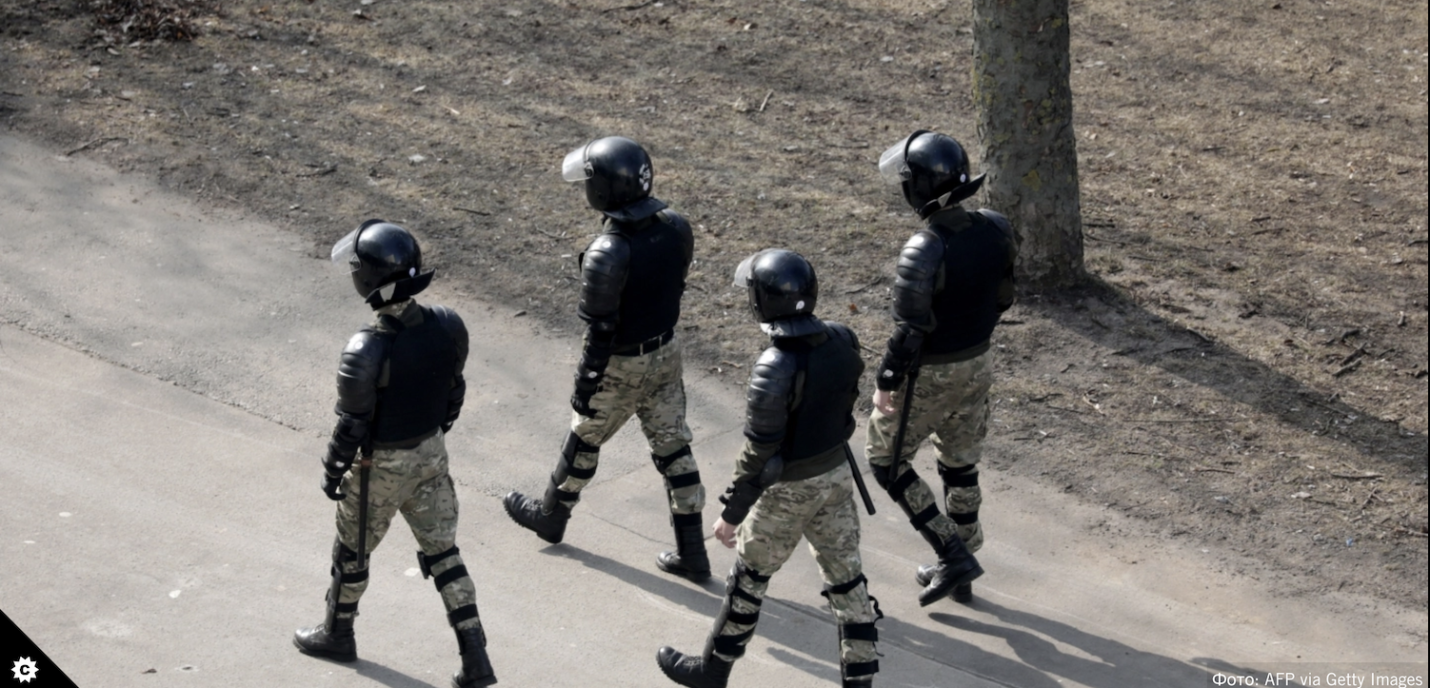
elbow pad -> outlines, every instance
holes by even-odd
[[[779,481],[783,471],[784,463],[781,455],[776,454],[767,460],[760,473],[746,480],[735,482],[719,499],[726,506],[721,515],[722,520],[733,525],[738,525],[747,517],[749,511],[767,488]]]
[[[896,327],[894,334],[888,341],[887,348],[876,377],[876,385],[879,390],[890,391],[899,388],[908,372],[915,362],[925,336],[923,332],[902,323]]]
[[[367,438],[370,430],[367,420],[342,413],[328,444],[328,450],[323,462],[325,472],[332,477],[340,477],[352,465],[354,457]]]

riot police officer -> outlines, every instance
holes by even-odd
[[[692,435],[686,422],[681,351],[675,331],[687,274],[693,257],[693,235],[688,221],[651,195],[653,173],[650,156],[637,142],[620,136],[597,139],[567,154],[562,166],[563,180],[583,183],[588,204],[603,215],[603,231],[581,255],[582,286],[577,314],[587,325],[582,355],[576,371],[570,429],[543,498],[535,499],[513,491],[504,498],[504,506],[513,520],[548,542],[559,543],[581,491],[596,475],[600,448],[634,415],[638,417],[652,453],[651,458],[664,479],[677,549],[657,556],[657,566],[663,571],[698,582],[709,578],[709,563],[703,538],[702,517],[705,495],[690,447]]]
[[[657,658],[662,671],[674,682],[693,688],[724,688],[735,660],[743,655],[755,628],[771,576],[788,560],[802,536],[810,542],[825,583],[824,593],[839,624],[841,674],[845,688],[868,688],[878,670],[875,619],[882,617],[868,593],[859,551],[859,521],[854,499],[852,464],[847,443],[855,428],[853,411],[864,366],[855,334],[843,325],[824,322],[814,316],[818,287],[814,270],[800,254],[785,250],[764,250],[746,259],[736,271],[736,284],[746,288],[751,309],[772,342],[754,364],[747,392],[746,442],[713,534],[728,547],[736,547],[738,556],[726,583],[726,598],[701,655],[686,655],[669,647],[660,648]]]
[[[984,536],[978,514],[981,501],[977,467],[987,427],[993,367],[990,338],[1002,312],[1015,302],[1014,267],[1018,243],[1005,216],[991,210],[967,211],[959,204],[976,193],[984,175],[970,178],[968,158],[960,144],[948,135],[918,130],[882,153],[878,167],[885,182],[901,185],[904,197],[927,224],[906,242],[899,257],[893,293],[895,328],[876,376],[875,407],[868,427],[866,454],[878,482],[899,505],[939,556],[936,564],[919,567],[920,603],[925,606],[952,593],[959,602],[971,601],[971,581],[984,573],[972,554],[981,547]],[[931,435],[937,452],[937,469],[943,484],[945,514],[910,462],[920,443]]]
[[[433,577],[457,636],[462,666],[452,678],[454,688],[490,686],[497,683],[485,649],[486,639],[475,602],[475,589],[455,542],[458,508],[443,438],[459,417],[466,388],[462,370],[468,353],[468,333],[459,315],[443,306],[422,307],[412,298],[430,285],[434,271],[422,271],[420,247],[412,235],[399,225],[370,219],[334,245],[333,261],[347,263],[357,293],[375,310],[376,322],[353,335],[341,355],[337,378],[337,420],[323,463],[322,491],[337,503],[337,528],[324,623],[297,631],[293,641],[302,652],[347,662],[357,660],[353,622],[368,581],[368,553],[381,542],[395,513],[402,512],[421,548],[417,555],[424,578]]]

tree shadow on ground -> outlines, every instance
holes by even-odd
[[[1223,344],[1156,314],[1133,302],[1124,292],[1094,276],[1086,284],[1063,294],[1024,302],[1025,308],[1097,344],[1148,366],[1156,367],[1198,386],[1211,389],[1225,397],[1258,410],[1290,427],[1328,438],[1363,451],[1391,467],[1422,470],[1429,446],[1426,434],[1407,432],[1397,423],[1380,420],[1375,415],[1311,387]],[[1129,335],[1125,328],[1105,323],[1087,313],[1092,308],[1106,309],[1126,323],[1145,327],[1159,334],[1150,345]]]

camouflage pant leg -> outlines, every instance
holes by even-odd
[[[992,383],[992,351],[972,360],[941,366],[942,386],[946,389],[945,402],[951,413],[933,434],[932,442],[938,454],[939,470],[944,483],[945,509],[970,551],[977,552],[984,542],[984,532],[978,514],[982,500],[981,489],[978,483],[978,464],[981,458],[983,441],[987,434],[990,411],[989,391]]]
[[[682,353],[677,341],[672,341],[652,354],[652,366],[647,383],[648,393],[639,400],[636,412],[658,468],[664,462],[662,458],[681,453],[690,445],[693,435],[686,421],[686,398],[683,383]],[[697,514],[702,512],[705,501],[705,493],[694,458],[687,451],[669,463],[662,472],[668,494],[670,511],[675,514]]]
[[[804,529],[804,534],[819,566],[827,589],[830,607],[839,625],[875,622],[876,616],[865,583],[844,592],[839,592],[837,587],[858,579],[863,573],[859,547],[860,537],[859,515],[853,497],[852,473],[846,463],[836,469],[816,478],[830,484],[829,500],[817,510]],[[875,661],[877,655],[874,641],[845,639],[841,633],[840,652],[841,665],[849,665]]]
[[[685,419],[686,400],[683,385],[683,372],[681,350],[678,341],[674,340],[657,350],[641,356],[612,356],[602,382],[590,405],[596,414],[589,418],[573,412],[571,429],[584,443],[599,447],[616,434],[632,416],[638,415],[653,456],[662,457],[669,456],[688,446],[693,436]],[[704,507],[704,488],[697,483],[683,486],[671,491],[670,505],[673,513],[699,513]],[[669,481],[690,473],[698,473],[696,464],[692,457],[684,456],[671,463],[663,475]],[[598,452],[576,452],[574,466],[581,469],[594,469],[598,463]],[[591,481],[569,476],[557,488],[569,492],[578,492]]]
[[[921,376],[915,385],[915,395],[910,405],[909,420],[905,433],[903,447],[891,486],[907,472],[914,470],[911,463],[922,441],[930,436],[943,418],[938,407],[936,391],[930,389]],[[938,502],[928,484],[920,477],[908,485],[900,495],[889,495],[896,501],[902,501],[909,511],[911,520],[917,515],[933,512],[923,527],[945,542],[956,533],[956,524],[937,509]],[[888,467],[893,463],[894,447],[900,415],[885,415],[875,407],[867,427],[865,454],[871,466]],[[896,406],[900,398],[895,395]]]
[[[730,608],[735,614],[746,615],[757,614],[767,590],[770,577],[779,570],[792,554],[803,535],[806,525],[827,499],[828,486],[817,477],[800,481],[776,483],[765,491],[736,530],[738,560],[736,570],[741,572],[726,585],[735,585],[753,600],[727,589]],[[712,632],[717,636],[738,636],[752,633],[756,623],[741,623],[728,619]],[[735,656],[719,653],[725,660],[734,660]],[[748,640],[737,643],[742,647]]]
[[[420,465],[410,460],[405,450],[379,450],[374,452],[373,461],[369,474],[366,552],[369,556],[384,538],[393,518],[417,482],[412,473],[420,469]],[[355,465],[343,478],[342,489],[346,496],[337,505],[335,521],[338,537],[342,545],[353,551],[357,550],[359,525],[360,481],[359,467]],[[369,582],[365,579],[359,582],[342,584],[338,604],[357,604]],[[348,559],[342,564],[344,573],[354,573],[365,569],[364,563]],[[350,618],[353,614],[339,612],[339,617]]]
[[[459,509],[451,477],[447,469],[449,461],[441,432],[412,450],[428,468],[423,472],[424,480],[417,484],[401,510],[423,554],[427,557],[435,557],[455,548]],[[480,626],[480,620],[476,613],[476,594],[473,582],[468,574],[460,553],[453,553],[431,564],[429,569],[449,616],[469,606],[470,612],[454,624],[457,629]]]
[[[588,417],[572,411],[570,431],[585,443],[598,449],[619,431],[635,413],[644,393],[643,385],[649,366],[648,355],[638,357],[612,356],[597,392],[592,397],[589,405],[595,414]],[[595,471],[599,462],[599,451],[578,451],[573,458],[573,466],[578,469]],[[580,478],[568,475],[557,488],[577,495],[594,478]],[[567,507],[574,506],[576,501],[562,501]]]
[[[858,549],[859,534],[857,513],[852,497],[852,479],[847,465],[806,480],[778,483],[765,491],[736,531],[737,551],[740,561],[760,579],[743,572],[735,581],[738,586],[758,600],[763,600],[768,587],[768,580],[789,558],[802,537],[809,540],[826,582],[843,583],[859,576],[862,570]],[[839,622],[870,621],[875,617],[861,585],[855,593],[830,597]],[[873,645],[865,641],[850,641],[841,648],[841,656],[848,661],[870,661],[873,657]],[[760,604],[734,594],[731,598],[731,610],[742,615],[759,612]],[[727,620],[716,632],[717,636],[738,635],[753,631],[754,624],[742,624]]]

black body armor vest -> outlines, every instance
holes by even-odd
[[[388,384],[379,390],[377,413],[373,427],[373,440],[378,443],[395,443],[424,435],[438,427],[447,419],[449,394],[456,370],[458,350],[450,335],[428,308],[422,307],[423,320],[420,325],[402,328],[392,336],[388,349]]]
[[[988,341],[1000,318],[999,293],[1010,251],[1009,238],[998,227],[978,213],[967,213],[969,224],[955,227],[931,223],[930,229],[938,233],[944,245],[941,284],[932,298],[932,313],[936,319],[936,329],[925,336],[922,348],[924,355],[945,354],[972,348]]]
[[[781,453],[787,465],[821,455],[847,441],[853,434],[856,427],[853,410],[859,394],[858,381],[865,367],[853,335],[843,325],[827,322],[827,337],[821,342],[811,344],[808,337],[776,340],[777,347],[796,356],[798,363],[798,406],[791,410]]]
[[[620,297],[619,324],[614,344],[616,348],[645,341],[674,328],[678,321],[692,239],[688,225],[673,213],[662,211],[651,218],[649,224],[641,230],[619,225],[619,233],[626,238],[629,248],[628,276]],[[664,221],[667,213],[678,220],[674,223]]]

